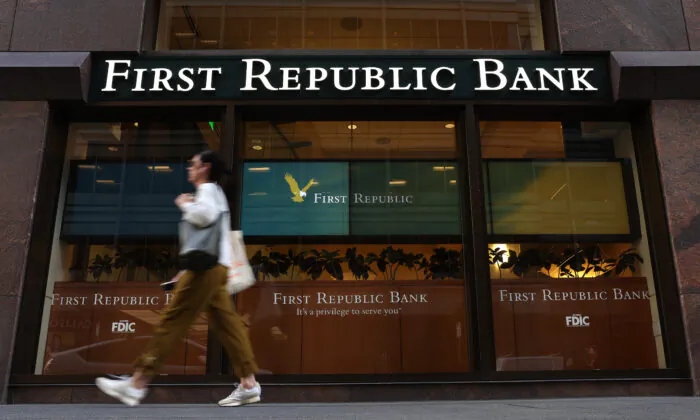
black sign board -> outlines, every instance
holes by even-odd
[[[547,53],[535,54],[472,55],[436,55],[426,54],[404,55],[308,55],[243,55],[213,56],[191,55],[93,55],[90,101],[179,100],[249,100],[316,99],[472,100],[611,101],[611,92],[607,57],[603,55],[560,55]]]

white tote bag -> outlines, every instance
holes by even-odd
[[[250,287],[255,284],[256,279],[248,260],[243,239],[243,235],[242,231],[230,231],[230,236],[233,255],[232,267],[229,268],[228,272],[227,289],[228,293],[232,295],[240,292]]]

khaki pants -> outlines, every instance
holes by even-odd
[[[206,311],[209,323],[218,336],[234,366],[235,375],[242,378],[255,373],[258,369],[244,323],[235,310],[231,297],[225,289],[228,270],[222,264],[201,273],[186,271],[177,283],[171,303],[166,309],[154,331],[153,336],[145,352],[135,361],[135,368],[143,370],[145,375],[152,376],[158,371],[174,346],[180,342],[201,312]]]

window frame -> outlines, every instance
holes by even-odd
[[[482,162],[571,162],[619,162],[621,166],[625,199],[626,203],[627,218],[630,230],[630,234],[500,234],[487,233],[489,243],[530,243],[534,242],[549,243],[586,242],[612,243],[619,242],[631,242],[641,238],[641,230],[638,204],[631,160],[623,158],[597,159],[555,158],[491,158],[482,160]],[[486,188],[490,190],[490,184]],[[486,206],[487,212],[490,207]]]
[[[330,384],[389,383],[472,383],[518,381],[599,380],[600,371],[496,372],[490,294],[489,269],[486,257],[488,244],[481,167],[479,121],[541,121],[564,120],[593,121],[626,121],[630,123],[637,161],[641,190],[658,299],[668,369],[660,370],[604,371],[606,379],[687,379],[689,375],[688,359],[674,265],[659,261],[674,261],[664,204],[664,200],[649,104],[581,105],[574,102],[555,105],[548,104],[503,102],[484,105],[467,102],[445,106],[439,102],[414,101],[381,103],[362,101],[304,101],[303,105],[290,100],[285,106],[272,102],[252,106],[230,103],[203,103],[182,105],[176,102],[139,104],[126,103],[115,106],[52,105],[35,211],[17,330],[39,333],[41,325],[41,304],[46,286],[58,192],[65,156],[69,123],[131,121],[151,118],[165,120],[217,118],[222,122],[222,153],[235,174],[241,167],[240,152],[244,117],[269,116],[309,115],[314,119],[324,116],[337,120],[337,114],[347,115],[349,108],[355,108],[358,116],[378,116],[376,108],[382,108],[381,120],[424,119],[431,115],[443,120],[450,114],[457,121],[456,132],[459,164],[458,184],[468,186],[468,192],[461,195],[462,233],[466,276],[476,280],[467,288],[467,321],[474,336],[468,347],[470,360],[475,366],[473,371],[462,374],[359,375],[335,375],[273,376],[265,378],[267,383],[285,385],[304,383]],[[10,381],[11,387],[39,385],[90,385],[94,376],[51,376],[33,375],[39,338],[29,333],[16,336]],[[231,366],[227,364],[220,343],[209,341],[206,376],[158,376],[154,381],[155,385],[184,384],[205,386],[228,383]],[[241,182],[239,177],[230,192],[233,222],[241,216],[235,201],[240,195]]]
[[[26,268],[23,298],[20,303],[18,326],[18,331],[31,331],[37,334],[17,334],[11,369],[11,383],[92,383],[93,375],[35,375],[35,368],[44,313],[43,312],[54,233],[60,234],[60,230],[55,232],[58,213],[57,205],[64,175],[64,170],[69,144],[69,128],[71,124],[146,121],[154,122],[207,121],[222,121],[221,146],[221,155],[226,166],[230,169],[233,152],[233,132],[223,124],[230,107],[209,104],[172,107],[155,106],[151,104],[137,104],[130,106],[94,106],[70,104],[65,106],[53,105],[50,110],[50,118],[46,141],[47,147],[42,163],[34,219],[40,223],[33,223]],[[206,377],[220,374],[222,347],[211,328],[208,333]],[[166,383],[185,382],[192,379],[188,374],[166,377]]]
[[[222,49],[207,49],[175,50],[162,47],[166,40],[170,24],[169,18],[171,13],[166,0],[146,0],[147,4],[144,22],[144,28],[141,45],[143,51],[158,51],[169,52],[186,51],[190,52],[197,51],[225,51]],[[536,29],[541,32],[541,41],[543,46],[542,50],[534,49],[525,50],[521,49],[510,51],[521,52],[554,51],[560,51],[559,35],[556,14],[556,6],[554,0],[537,0],[539,13],[538,20],[540,27]],[[220,6],[223,10],[222,15],[226,17],[225,3],[214,1],[201,3],[201,6],[210,7]],[[330,48],[324,49],[310,50],[303,48],[285,50],[298,52],[307,51],[314,51],[320,54],[334,50]],[[463,49],[443,49],[434,51],[450,52],[448,51],[459,52],[471,51],[464,47]],[[286,51],[283,49],[251,49],[256,52],[269,51]],[[190,6],[189,1],[178,1],[176,6]],[[394,49],[385,49],[371,50],[380,52],[397,51]],[[466,41],[466,27],[463,27],[464,38]],[[353,50],[339,50],[342,51],[364,51],[359,49]],[[302,8],[302,20],[305,14]],[[466,21],[466,15],[461,18]],[[167,20],[167,24],[160,23]]]
[[[482,182],[481,145],[479,123],[486,121],[502,121],[525,122],[531,121],[620,122],[628,122],[636,159],[643,207],[637,208],[635,196],[633,200],[638,211],[634,214],[639,218],[639,211],[645,211],[645,222],[655,286],[667,368],[663,369],[623,371],[605,371],[606,377],[628,376],[633,377],[686,377],[689,368],[681,310],[678,300],[679,292],[673,264],[665,264],[661,261],[672,261],[672,250],[664,205],[664,194],[661,184],[650,107],[644,103],[632,103],[613,106],[553,106],[549,105],[533,106],[521,106],[507,102],[474,106],[474,122],[467,127],[472,129],[466,140],[478,157],[470,169],[470,179]],[[490,275],[486,253],[490,239],[486,231],[486,219],[484,214],[481,228],[477,227],[478,235],[483,235],[483,239],[475,240],[475,255],[481,254],[482,258],[476,259],[478,277],[477,286],[486,283],[486,287],[477,287],[477,301],[488,302],[488,310],[479,309],[479,326],[489,331],[487,344],[490,348],[487,354],[495,356],[495,348],[493,337],[493,317],[491,305]],[[582,379],[600,378],[598,371],[580,371],[496,372],[495,360],[488,358],[489,368],[494,378],[543,379],[555,377]],[[476,211],[486,211],[485,194],[475,195],[471,205],[477,207]]]

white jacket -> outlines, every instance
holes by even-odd
[[[181,218],[197,226],[206,226],[214,222],[222,211],[230,213],[227,200],[223,191],[219,185],[214,183],[205,183],[200,185],[197,189],[194,202],[189,202],[184,204],[179,207],[183,214]],[[221,224],[221,236],[219,248],[219,264],[228,267],[232,267],[233,255],[230,233],[230,217],[224,217]]]

